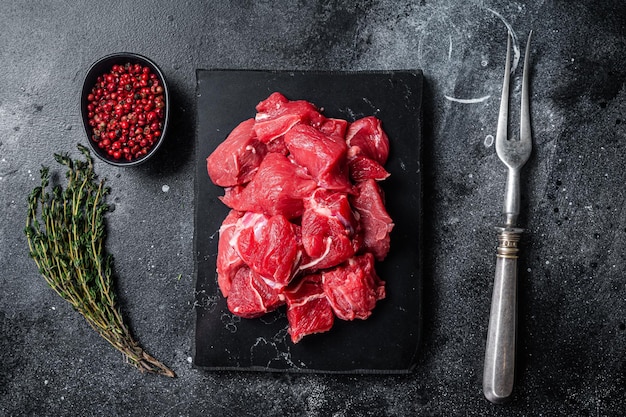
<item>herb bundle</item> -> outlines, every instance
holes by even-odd
[[[55,292],[72,305],[103,338],[125,355],[127,360],[141,371],[175,377],[174,372],[143,350],[133,338],[116,305],[112,276],[113,257],[105,252],[106,233],[104,216],[108,208],[104,198],[109,192],[103,180],[98,182],[93,167],[93,160],[88,149],[79,144],[78,148],[85,157],[87,161],[73,160],[67,155],[54,154],[56,161],[69,169],[66,174],[67,184],[64,191],[60,185],[53,186],[51,193],[47,191],[50,180],[49,167],[41,167],[41,185],[35,188],[30,195],[25,232],[28,242],[30,254],[46,281]]]

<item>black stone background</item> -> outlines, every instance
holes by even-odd
[[[0,15],[0,415],[73,416],[161,415],[258,416],[461,416],[472,415],[621,416],[626,414],[626,316],[625,245],[626,81],[626,7],[622,1],[384,1],[346,1],[112,2],[57,1],[1,2]],[[195,70],[199,68],[325,70],[423,69],[425,77],[423,154],[425,265],[423,345],[415,373],[407,376],[357,376],[203,372],[191,365],[194,324],[193,211],[195,116]],[[168,144],[154,161],[134,169],[117,169],[98,161],[96,169],[111,185],[108,248],[114,256],[120,304],[140,344],[177,371],[176,380],[139,374],[46,285],[27,255],[23,230],[27,195],[37,183],[40,164],[54,166],[52,152],[76,153],[76,142],[85,143],[78,106],[82,77],[93,60],[115,51],[133,51],[151,57],[162,67],[171,85],[173,122]],[[531,109],[535,151],[524,171],[522,223],[528,228],[520,268],[520,324],[517,383],[512,403],[497,407],[484,400],[481,390],[482,364],[495,258],[495,225],[499,223],[505,174],[489,138],[495,134],[508,24],[522,50],[529,30],[533,28]],[[512,85],[512,121],[518,120],[521,66]],[[464,104],[454,99],[482,99]]]

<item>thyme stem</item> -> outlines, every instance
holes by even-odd
[[[67,155],[55,154],[55,160],[68,168],[66,175],[67,181],[65,190],[56,185],[49,194],[46,190],[49,185],[49,168],[41,167],[41,186],[35,187],[29,197],[25,233],[27,237],[29,253],[49,286],[60,296],[72,305],[102,337],[123,354],[128,362],[141,371],[174,377],[173,371],[143,350],[133,338],[116,305],[113,288],[112,271],[113,258],[105,250],[106,233],[104,216],[108,208],[104,198],[109,192],[104,180],[97,182],[93,167],[93,160],[88,149],[79,144],[78,148],[87,160],[73,160]]]

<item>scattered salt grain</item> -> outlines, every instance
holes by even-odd
[[[168,192],[170,188],[168,185],[163,185],[162,187],[162,191],[164,192]]]

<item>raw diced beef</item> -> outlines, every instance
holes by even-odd
[[[284,135],[286,147],[297,164],[306,168],[309,174],[316,179],[319,186],[327,189],[348,192],[352,191],[346,167],[346,157],[347,147],[345,141],[327,135],[308,125],[296,125]]]
[[[230,290],[232,280],[238,269],[242,267],[244,263],[234,247],[231,245],[230,241],[235,231],[237,222],[241,218],[243,214],[232,209],[223,222],[219,230],[219,236],[217,262],[217,275],[218,285],[224,297],[228,297]]]
[[[321,282],[321,275],[317,274],[312,274],[303,277],[295,287],[286,289],[284,294],[287,305],[287,317],[289,324],[288,331],[294,344],[297,343],[306,335],[328,331],[333,326],[334,320],[334,316],[333,311],[325,295]]]
[[[351,197],[352,207],[356,210],[359,215],[359,220],[363,237],[363,244],[366,250],[372,253],[377,260],[383,260],[389,251],[390,247],[390,233],[394,226],[393,221],[386,211],[382,194],[378,184],[372,179],[356,184],[357,194]]]
[[[300,267],[317,270],[331,267],[343,262],[355,254],[354,243],[352,239],[356,231],[357,223],[353,215],[347,195],[343,193],[329,191],[320,188],[305,200],[305,209],[302,219],[302,243],[307,255],[312,259],[305,265]]]
[[[297,270],[301,255],[296,234],[296,228],[282,214],[269,217],[263,214],[248,212],[238,220],[230,243],[235,248],[241,259],[271,287],[278,289],[285,287],[291,280]]]
[[[274,310],[285,303],[280,291],[270,286],[247,266],[243,266],[237,270],[231,284],[231,290],[227,299],[227,304],[230,311],[234,314],[244,318],[255,318]]]
[[[387,136],[382,127],[381,121],[377,118],[372,116],[368,116],[357,120],[351,123],[346,134],[346,141],[349,147],[355,147],[359,149],[355,154],[360,154],[377,162],[382,166],[386,163],[389,153],[389,141]]]
[[[374,268],[374,257],[369,252],[363,255],[351,258],[345,263],[329,270],[322,272],[322,284],[327,298],[336,316],[344,320],[365,319],[369,317],[377,301],[385,297],[385,284],[377,275]]]
[[[381,181],[389,177],[390,173],[386,171],[384,167],[377,162],[361,155],[350,155],[354,148],[350,148],[348,152],[348,166],[350,178],[355,182],[361,182],[370,179]]]
[[[305,336],[330,330],[336,317],[344,320],[367,319],[378,301],[385,297],[385,284],[376,273],[373,262],[386,258],[390,248],[390,233],[394,225],[384,206],[384,197],[377,182],[390,176],[383,166],[389,156],[389,141],[377,117],[365,117],[350,124],[345,120],[324,117],[314,105],[305,101],[291,101],[278,92],[257,104],[257,116],[238,125],[207,159],[207,169],[212,182],[225,188],[225,195],[220,198],[231,210],[220,228],[217,259],[217,283],[231,313],[244,318],[254,318],[287,304],[288,331],[294,344]]]
[[[358,182],[368,179],[373,179],[379,181],[386,179],[390,174],[382,167],[386,163],[389,153],[389,141],[387,136],[382,127],[380,120],[372,116],[368,116],[355,121],[350,125],[346,134],[346,141],[349,147],[348,156],[349,175],[353,181]]]
[[[290,162],[284,155],[276,153],[269,153],[262,162],[255,176],[245,187],[234,187],[227,189],[225,194],[221,199],[228,206],[239,211],[251,211],[268,215],[282,214],[289,219],[301,216],[304,210],[303,199],[309,195],[317,187],[316,182],[299,167]]]
[[[340,141],[345,141],[346,133],[348,125],[347,121],[342,119],[326,118],[319,127],[319,131],[326,135],[330,136],[333,140]]]
[[[228,187],[245,183],[251,180],[257,170],[267,151],[266,145],[258,140],[254,131],[254,119],[249,119],[238,125],[207,159],[207,171],[212,181],[217,185],[224,187]]]
[[[282,136],[294,126],[301,123],[308,124],[314,126],[319,126],[324,119],[315,106],[305,100],[290,101],[281,94],[276,91],[266,99],[258,104],[256,108],[257,112],[255,119],[256,121],[254,128],[259,139],[264,143],[268,143]]]

